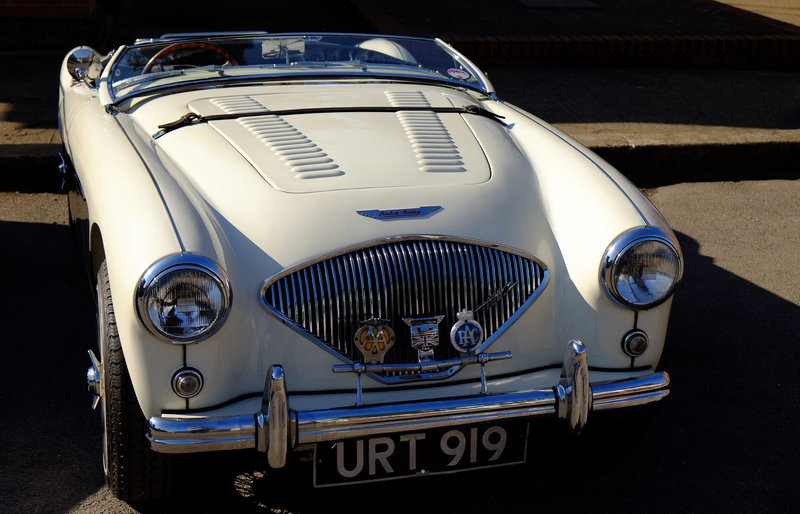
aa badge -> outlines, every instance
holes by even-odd
[[[450,334],[450,339],[454,348],[460,352],[468,354],[474,352],[483,340],[484,333],[481,326],[474,318],[473,312],[465,309],[456,314],[459,321],[452,327]]]
[[[365,324],[357,331],[354,337],[354,343],[364,356],[364,362],[367,364],[382,364],[386,354],[394,344],[395,340],[395,335],[392,329],[388,326],[389,320],[383,319],[372,318],[363,322]]]

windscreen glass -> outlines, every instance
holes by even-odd
[[[485,76],[448,47],[435,40],[425,39],[359,35],[326,35],[265,34],[256,36],[184,38],[162,39],[139,43],[125,48],[115,61],[109,75],[113,97],[118,97],[144,90],[195,81],[237,79],[252,77],[281,78],[294,75],[407,77],[461,83],[471,88],[486,91]]]

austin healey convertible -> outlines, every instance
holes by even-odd
[[[248,449],[264,454],[265,466],[280,468],[302,457],[314,486],[320,487],[524,463],[528,436],[544,417],[563,421],[564,431],[581,432],[594,412],[635,407],[662,400],[669,392],[669,374],[656,370],[663,349],[672,294],[683,273],[682,253],[663,216],[620,173],[567,135],[500,98],[483,72],[442,40],[350,34],[245,33],[173,34],[135,41],[104,56],[87,47],[77,47],[65,59],[60,73],[59,124],[64,146],[60,167],[69,196],[70,219],[97,294],[98,343],[89,352],[88,384],[104,423],[103,465],[110,490],[125,501],[152,498],[168,492],[177,454]]]

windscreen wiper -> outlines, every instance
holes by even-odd
[[[409,107],[376,106],[370,107],[320,107],[278,110],[264,110],[248,112],[212,115],[205,116],[194,113],[189,113],[174,121],[169,123],[158,125],[159,131],[153,135],[154,140],[176,129],[192,125],[214,121],[227,120],[249,117],[274,115],[281,116],[306,114],[381,112],[390,113],[414,111],[441,113],[471,114],[485,117],[501,123],[504,117],[494,113],[478,105],[468,105],[463,107],[429,107],[425,106]]]

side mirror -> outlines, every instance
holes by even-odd
[[[94,50],[88,47],[79,47],[72,51],[67,60],[67,69],[69,73],[74,79],[79,81],[88,80],[93,81],[101,75],[102,71],[101,56]]]

